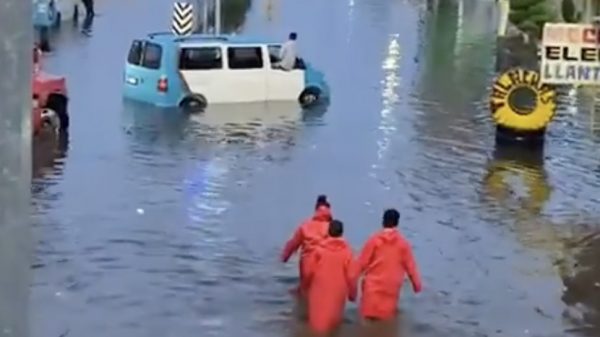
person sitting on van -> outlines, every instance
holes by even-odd
[[[284,69],[282,70],[290,71],[294,69],[296,63],[297,55],[296,41],[297,39],[297,33],[293,32],[289,34],[289,38],[282,46],[280,50],[279,59],[280,60],[278,64],[279,68]]]

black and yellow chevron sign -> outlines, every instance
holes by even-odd
[[[181,2],[175,2],[174,5],[172,24],[172,32],[177,35],[189,35],[193,32],[194,22],[194,18],[193,7],[191,3]]]

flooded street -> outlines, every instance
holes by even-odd
[[[588,112],[566,109],[569,102],[580,98],[562,97],[561,110],[550,128],[544,154],[510,153],[494,150],[494,130],[487,106],[487,93],[495,74],[495,11],[491,0],[445,1],[428,9],[425,1],[391,0],[302,1],[254,0],[239,31],[284,40],[290,31],[298,31],[300,54],[324,72],[333,96],[326,111],[301,112],[295,102],[212,107],[203,115],[183,116],[121,101],[121,87],[124,63],[131,40],[149,32],[168,30],[172,4],[167,0],[99,0],[91,39],[65,25],[54,43],[56,50],[45,62],[50,72],[67,75],[70,98],[71,125],[67,149],[52,163],[38,158],[33,189],[34,231],[37,245],[31,303],[33,336],[140,337],[232,336],[267,337],[306,335],[288,290],[297,284],[296,259],[284,266],[278,260],[281,248],[300,221],[309,215],[316,194],[328,193],[336,216],[346,223],[345,235],[356,251],[380,225],[381,210],[390,206],[401,210],[401,229],[412,243],[423,276],[425,292],[415,296],[407,285],[403,291],[399,322],[366,330],[358,329],[356,304],[349,305],[340,336],[461,336],[600,336],[600,228],[599,138],[589,132]]]

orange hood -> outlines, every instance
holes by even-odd
[[[379,234],[379,242],[382,243],[393,243],[401,239],[400,233],[395,229],[391,228],[387,229],[383,229]]]
[[[346,241],[342,238],[341,237],[337,238],[328,237],[321,242],[320,247],[320,248],[325,250],[327,251],[334,252],[343,250],[348,249],[348,245]]]

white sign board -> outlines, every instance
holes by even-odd
[[[547,23],[544,28],[541,52],[541,82],[547,84],[591,84],[596,85],[600,84],[600,29],[591,24]]]

